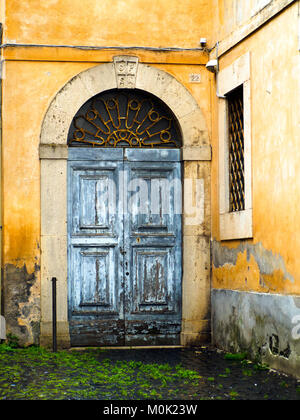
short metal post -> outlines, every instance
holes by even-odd
[[[52,330],[53,348],[53,352],[56,352],[57,350],[57,317],[56,298],[56,282],[57,280],[54,276],[52,279]]]

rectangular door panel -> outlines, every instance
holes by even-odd
[[[128,173],[129,180],[128,185],[128,210],[131,215],[130,222],[130,233],[136,235],[145,233],[147,235],[157,234],[161,236],[177,236],[175,230],[177,227],[175,220],[177,215],[181,221],[182,205],[182,191],[180,175],[180,163],[167,164],[146,162],[148,163],[134,163],[129,164]]]
[[[90,237],[102,236],[105,237],[118,237],[121,227],[119,223],[118,212],[118,208],[119,192],[116,188],[119,182],[118,178],[119,176],[121,163],[113,163],[105,165],[96,162],[84,163],[72,162],[70,165],[70,177],[72,180],[72,185],[70,188],[70,203],[72,219],[69,223],[71,238],[74,242],[75,236]]]
[[[153,314],[158,313],[169,313],[174,312],[174,298],[173,294],[176,289],[175,285],[173,284],[174,280],[173,271],[174,273],[174,253],[172,248],[148,247],[133,247],[133,268],[132,273],[133,277],[132,286],[132,313],[138,314],[147,313]]]
[[[119,294],[120,284],[116,280],[115,274],[117,270],[118,258],[115,247],[94,247],[76,246],[71,249],[72,258],[71,263],[71,272],[73,273],[71,285],[72,307],[72,315],[82,315],[119,314]]]
[[[88,229],[109,229],[109,209],[108,195],[109,187],[109,175],[100,176],[90,175],[91,176],[84,175],[80,175],[79,191],[80,201],[79,217],[80,215],[79,226],[79,230]]]

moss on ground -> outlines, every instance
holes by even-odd
[[[12,337],[6,343],[0,345],[0,399],[21,400],[156,400],[259,399],[300,399],[299,381],[291,377],[282,376],[269,370],[267,366],[247,360],[244,354],[235,355],[220,353],[214,349],[202,347],[198,350],[188,349],[145,351],[139,350],[133,353],[126,351],[104,351],[99,349],[62,351],[54,353],[38,347],[18,348],[16,340]]]
[[[13,348],[6,345],[0,345],[0,398],[11,399],[125,399],[158,399],[165,398],[166,394],[176,398],[179,383],[189,384],[197,387],[201,378],[197,372],[185,369],[180,365],[172,367],[168,364],[144,363],[136,361],[111,361],[108,357],[99,361],[99,350],[92,350],[83,352],[77,351],[59,351],[54,353],[38,347],[31,347],[24,349]]]

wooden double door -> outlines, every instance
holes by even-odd
[[[72,346],[175,345],[180,343],[181,317],[182,247],[181,176],[180,150],[176,149],[147,149],[107,148],[103,149],[75,147],[69,148],[68,171],[68,310],[71,341]]]

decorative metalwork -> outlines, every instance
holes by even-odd
[[[181,138],[179,128],[176,119],[166,105],[161,102],[158,98],[138,90],[122,90],[118,89],[99,94],[87,102],[78,112],[75,116],[71,125],[68,138],[68,145],[73,146],[112,147],[145,147],[149,148],[160,147],[160,148],[181,147]]]
[[[241,86],[233,91],[227,96],[228,100],[229,130],[229,160],[230,168],[229,172],[230,176],[230,211],[233,212],[245,210],[245,192],[244,169],[244,121],[243,112],[244,114],[243,105],[243,87]]]

